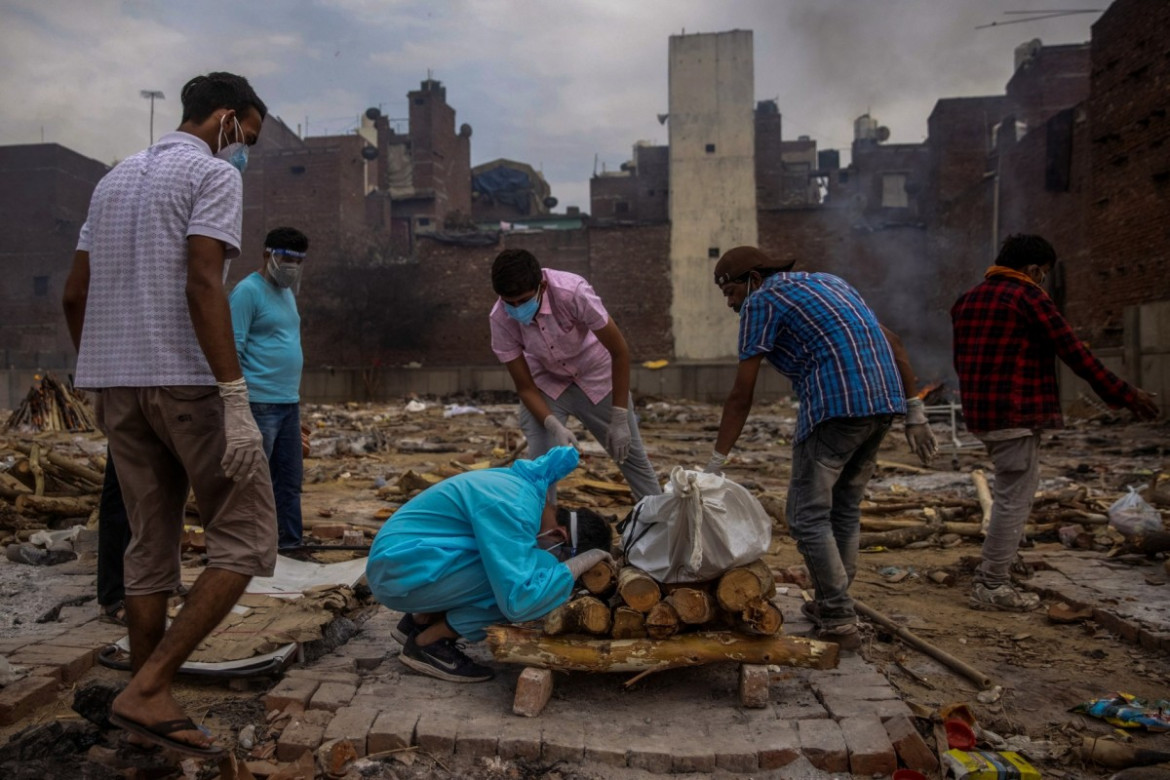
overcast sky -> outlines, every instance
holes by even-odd
[[[57,142],[108,164],[148,145],[150,102],[138,96],[142,89],[161,90],[167,98],[155,104],[155,136],[176,127],[180,116],[179,89],[190,76],[218,69],[247,76],[269,108],[293,129],[307,122],[309,135],[351,133],[365,107],[378,106],[390,117],[407,116],[406,94],[430,73],[444,84],[458,124],[472,124],[472,165],[503,157],[528,162],[543,171],[561,205],[588,207],[588,183],[596,159],[612,171],[628,158],[637,139],[667,143],[667,130],[655,118],[667,110],[667,42],[671,34],[749,29],[754,32],[756,98],[778,100],[785,139],[810,134],[821,148],[849,148],[853,118],[868,111],[891,130],[891,142],[917,143],[925,139],[927,118],[937,98],[1001,93],[1012,72],[1014,47],[1035,37],[1050,44],[1087,42],[1096,13],[1009,25],[1005,10],[1105,8],[1106,2],[1071,3],[1048,0],[476,0],[0,0],[0,145]]]

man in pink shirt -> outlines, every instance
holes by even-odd
[[[642,445],[629,389],[630,358],[626,341],[590,284],[577,274],[542,268],[536,258],[527,250],[513,249],[500,252],[492,267],[492,285],[499,298],[489,315],[493,351],[510,373],[521,399],[520,422],[527,439],[529,458],[539,457],[555,446],[579,446],[576,437],[565,425],[569,415],[576,417],[606,449],[624,475],[635,500],[662,493],[659,481]],[[546,511],[556,503],[551,487]]]

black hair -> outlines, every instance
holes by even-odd
[[[592,549],[600,549],[610,552],[612,545],[613,537],[609,524],[601,515],[587,508],[581,508],[570,510],[558,506],[556,517],[557,524],[569,530],[570,526],[570,511],[575,511],[577,515],[577,545],[575,554],[579,554]],[[572,543],[570,538],[566,548]]]
[[[215,72],[194,77],[181,90],[181,100],[183,108],[182,122],[192,121],[196,123],[201,123],[217,110],[223,108],[233,110],[242,116],[249,107],[254,107],[262,120],[267,116],[267,108],[244,77],[225,72]]]
[[[508,249],[499,253],[493,263],[491,274],[493,290],[500,297],[511,297],[537,290],[542,279],[541,266],[533,254],[523,249]]]
[[[1045,266],[1055,266],[1057,258],[1055,250],[1049,242],[1041,236],[1032,234],[1014,234],[1007,237],[1003,243],[995,262],[998,265],[1018,270],[1030,265]]]
[[[279,227],[269,231],[265,239],[264,247],[274,249],[285,249],[303,253],[307,251],[309,244],[308,238],[299,230],[289,227]]]

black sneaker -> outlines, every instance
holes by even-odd
[[[405,645],[408,639],[415,636],[425,628],[426,626],[415,621],[411,613],[407,612],[401,619],[391,632],[391,636],[401,644]]]
[[[399,657],[400,661],[417,672],[448,681],[469,683],[486,681],[494,678],[494,671],[486,666],[476,663],[458,648],[454,639],[443,638],[421,647],[416,644],[416,636],[410,636],[405,643]]]

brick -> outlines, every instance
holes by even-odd
[[[611,722],[598,721],[587,723],[584,736],[584,761],[612,766],[627,767],[627,739],[624,731]],[[544,736],[546,746],[550,737],[547,732]]]
[[[522,671],[517,681],[512,710],[514,714],[529,717],[536,717],[544,708],[552,695],[553,683],[551,670],[528,667]]]
[[[367,734],[367,745],[368,755],[408,747],[414,744],[415,727],[420,717],[416,713],[402,709],[391,709],[378,715]]]
[[[873,714],[883,719],[900,715],[910,716],[912,713],[903,701],[895,699],[888,699],[872,701],[840,697],[826,698],[824,704],[832,718],[839,720],[843,718],[866,714]]]
[[[379,666],[386,658],[388,654],[386,642],[376,642],[370,641],[360,642],[351,640],[342,647],[338,648],[337,653],[353,659],[355,665],[358,670],[372,670]]]
[[[58,637],[54,641],[54,645],[97,649],[116,642],[127,635],[127,629],[122,626],[94,620],[75,628]]]
[[[741,664],[739,672],[739,696],[742,706],[754,709],[760,709],[768,706],[770,693],[770,676],[767,665]]]
[[[315,668],[296,668],[288,670],[285,674],[285,678],[307,679],[322,683],[328,682],[348,684],[357,687],[361,682],[361,676],[355,672],[336,670],[319,670]]]
[[[839,725],[849,753],[850,771],[855,775],[867,776],[892,774],[897,767],[897,760],[894,748],[880,719],[872,714],[843,719]]]
[[[285,710],[291,705],[294,709],[306,710],[312,696],[316,691],[319,685],[318,681],[314,679],[291,677],[286,677],[264,696],[266,711]]]
[[[801,741],[792,722],[781,720],[771,720],[761,719],[752,721],[749,727],[749,731],[752,743],[756,749],[757,761],[760,770],[770,770],[784,767],[800,756]]]
[[[823,691],[843,689],[850,690],[882,687],[889,688],[889,682],[884,676],[877,672],[871,669],[864,671],[851,671],[843,672],[836,669],[834,674],[815,675],[809,682],[814,690]]]
[[[849,760],[845,739],[838,724],[832,720],[810,720],[798,722],[800,749],[804,756],[818,769],[831,772],[848,772]]]
[[[889,738],[895,749],[897,755],[907,767],[928,775],[934,773],[938,768],[938,759],[935,753],[927,744],[915,726],[911,718],[902,716],[885,719],[883,724]]]
[[[10,663],[20,666],[39,666],[56,668],[60,681],[64,683],[70,683],[78,679],[86,672],[93,667],[96,653],[93,648],[81,648],[40,644],[25,647],[7,657]]]
[[[0,726],[10,725],[25,717],[37,708],[56,701],[58,681],[52,677],[30,676],[9,684],[0,690]]]
[[[823,700],[853,699],[863,701],[879,701],[899,698],[897,692],[888,685],[875,686],[855,687],[832,685],[825,686],[818,689]]]
[[[322,742],[324,733],[324,726],[314,724],[298,718],[291,721],[281,734],[277,743],[276,754],[277,759],[282,762],[289,762],[297,760],[302,754],[314,752]]]
[[[677,734],[669,741],[671,760],[671,773],[697,773],[708,775],[715,771],[717,763],[711,738],[696,740],[694,733],[687,735]]]
[[[422,713],[415,728],[417,743],[420,749],[437,756],[446,756],[454,753],[459,722],[459,718],[443,713]]]
[[[540,721],[521,717],[511,717],[501,719],[497,751],[501,759],[522,759],[530,761],[538,761],[541,757],[543,727]]]
[[[313,710],[319,709],[335,712],[340,708],[348,704],[356,692],[356,686],[345,683],[324,682],[319,685],[309,701],[308,709]]]
[[[308,530],[315,536],[321,539],[341,539],[348,528],[346,524],[333,523],[331,524],[316,524],[311,526]]]
[[[626,751],[626,762],[629,767],[657,774],[665,774],[671,772],[673,763],[672,754],[676,741],[668,738],[662,725],[658,724],[649,725],[644,723],[640,723],[622,729],[623,740]],[[589,747],[587,742],[586,754],[588,759]]]
[[[455,753],[460,756],[478,757],[491,757],[496,755],[501,727],[501,718],[497,716],[476,715],[462,720],[459,724],[455,742]]]
[[[737,733],[731,734],[724,732],[712,741],[715,752],[715,766],[729,772],[740,773],[756,772],[759,768],[758,758],[755,747],[747,737]]]
[[[583,724],[577,720],[566,723],[558,723],[554,726],[550,724],[543,729],[542,735],[541,760],[549,764],[559,761],[579,764],[584,760],[585,748],[585,732]],[[624,765],[624,750],[622,756],[622,765]]]
[[[358,757],[364,757],[367,752],[367,735],[379,714],[377,709],[361,707],[340,707],[325,729],[323,738],[327,741],[334,739],[346,739],[350,741],[354,748]]]

